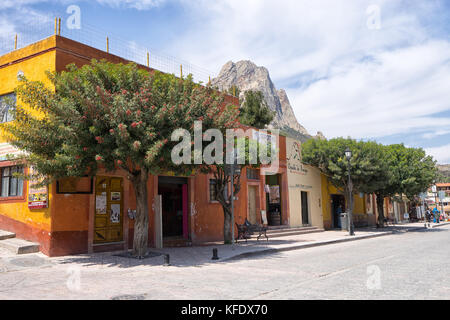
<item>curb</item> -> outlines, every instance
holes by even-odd
[[[398,233],[398,230],[393,230],[391,231],[387,231],[377,234],[357,236],[350,238],[346,238],[322,241],[297,245],[293,246],[277,248],[271,248],[254,251],[244,252],[231,257],[226,258],[216,262],[225,262],[230,261],[237,260],[248,257],[269,254],[279,252],[298,250],[303,249],[345,242],[355,241],[360,240],[374,238],[393,234]],[[425,227],[414,227],[405,231],[407,232],[419,230],[425,230]],[[446,225],[450,223],[444,223],[446,224],[441,224],[441,226]],[[437,225],[432,227],[439,227]]]
[[[447,225],[450,225],[450,222],[441,222],[438,224],[436,224],[431,227],[434,228],[435,228]]]

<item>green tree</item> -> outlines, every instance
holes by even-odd
[[[387,164],[387,170],[389,170],[389,178],[374,192],[377,198],[377,208],[379,213],[378,220],[378,224],[383,227],[384,213],[383,202],[385,197],[394,197],[399,195],[400,201],[403,201],[403,194],[410,200],[414,200],[421,192],[425,192],[433,183],[437,176],[437,172],[436,163],[431,156],[427,156],[424,150],[420,148],[408,148],[401,144],[392,144],[394,145],[382,146],[383,154],[381,155]]]
[[[232,172],[230,169],[230,162],[226,160],[231,148],[226,148],[226,152],[220,162],[218,162],[208,165],[204,164],[201,171],[205,173],[213,174],[215,183],[214,188],[217,201],[221,204],[224,215],[224,243],[229,244],[233,241],[232,236],[232,228],[235,228],[232,224],[232,211],[231,198],[237,196],[241,189],[241,175],[245,169],[258,169],[261,165],[261,160],[259,156],[262,151],[269,158],[276,159],[274,147],[269,143],[260,143],[247,137],[239,136],[234,138],[231,144],[236,150],[236,158],[235,168],[239,169]],[[231,192],[227,192],[231,186]],[[241,151],[237,150],[241,147]]]
[[[175,165],[171,160],[171,152],[176,142],[170,141],[174,129],[183,128],[192,134],[195,120],[203,121],[203,129],[216,128],[222,129],[235,127],[239,113],[238,106],[224,105],[224,97],[215,90],[195,84],[190,76],[184,79],[155,71],[150,73],[132,64],[126,65],[95,61],[78,69],[75,65],[69,65],[66,72],[47,74],[56,89],[45,87],[43,83],[23,79],[16,91],[19,98],[25,105],[18,104],[14,112],[15,121],[2,126],[9,136],[10,143],[28,153],[24,161],[36,169],[44,184],[48,184],[58,179],[70,176],[95,176],[99,169],[110,171],[120,169],[125,171],[134,188],[137,206],[133,246],[133,254],[138,257],[146,255],[148,244],[148,200],[147,183],[149,174],[157,175],[169,171],[186,174],[192,170],[192,165]]]
[[[381,157],[382,151],[379,145],[373,141],[368,142],[358,141],[348,138],[336,138],[328,140],[311,139],[302,144],[302,158],[305,163],[318,167],[321,171],[337,189],[343,191],[346,198],[347,208],[349,216],[350,230],[353,226],[352,216],[353,204],[353,192],[371,193],[378,189],[388,177],[388,173],[386,165]],[[352,156],[349,165],[344,153],[348,147],[352,152]],[[348,177],[350,171],[351,179],[350,184]]]
[[[264,101],[264,97],[260,91],[255,91],[249,90],[244,93],[244,100],[241,104],[240,115],[240,121],[242,124],[261,129],[266,127],[274,119],[275,113],[268,107]]]

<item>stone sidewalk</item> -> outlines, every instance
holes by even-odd
[[[102,267],[136,268],[138,269],[150,266],[163,267],[164,263],[164,255],[169,254],[171,267],[197,267],[225,262],[259,255],[272,254],[283,251],[294,250],[366,239],[404,232],[416,232],[425,230],[424,223],[409,223],[387,227],[383,229],[369,228],[357,229],[352,237],[345,231],[334,230],[322,232],[275,238],[269,237],[269,241],[263,240],[258,241],[254,240],[241,241],[233,246],[218,243],[214,245],[156,249],[150,249],[153,256],[142,260],[132,259],[120,256],[121,252],[114,252],[87,254],[50,258],[40,253],[17,255],[4,250],[0,250],[0,271],[18,271],[35,267],[67,266],[75,265],[82,266],[88,269]],[[211,260],[214,247],[218,249],[219,260]],[[431,223],[430,229],[450,224],[450,222],[437,224]]]
[[[313,247],[366,239],[402,232],[411,232],[425,230],[424,223],[409,223],[386,227],[385,229],[368,228],[363,228],[355,230],[355,236],[349,236],[347,231],[334,230],[307,234],[274,238],[269,237],[269,241],[263,240],[256,241],[252,239],[247,242],[241,240],[233,246],[219,243],[206,246],[183,247],[156,249],[154,248],[150,249],[154,256],[141,261],[117,256],[121,252],[89,254],[54,258],[50,259],[62,263],[80,262],[86,265],[94,265],[98,263],[109,265],[116,265],[127,267],[142,265],[158,265],[160,266],[164,264],[164,255],[169,255],[171,266],[180,267],[192,267],[218,263],[240,259],[248,257],[291,250],[296,250]],[[219,260],[212,260],[213,252],[214,247],[218,250]],[[450,224],[448,221],[447,223],[431,224],[429,228],[433,228]]]

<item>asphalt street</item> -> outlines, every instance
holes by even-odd
[[[115,298],[144,299],[251,299],[259,300],[276,299],[450,299],[450,225],[438,228],[406,232],[375,238],[266,255],[219,263],[167,267],[149,262],[130,264],[109,263],[105,260],[50,259],[38,256],[13,258],[0,258],[0,299],[111,299]]]

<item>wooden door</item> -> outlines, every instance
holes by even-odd
[[[117,177],[97,177],[96,180],[95,193],[96,197],[94,231],[94,243],[100,243],[119,242],[123,240],[123,178]]]
[[[249,214],[248,215],[250,223],[254,224],[258,223],[257,220],[257,213],[256,202],[257,196],[256,191],[257,193],[257,187],[253,186],[249,186],[248,189],[248,210]]]

